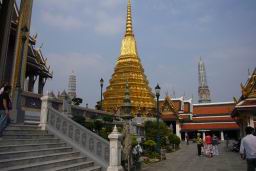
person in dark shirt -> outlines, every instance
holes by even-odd
[[[9,96],[11,88],[11,87],[7,85],[3,88],[3,92],[0,95],[0,137],[2,134],[3,130],[7,127],[10,122],[9,113],[10,115],[11,105],[11,101]]]

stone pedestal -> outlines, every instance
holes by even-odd
[[[52,106],[52,103],[53,97],[48,94],[47,95],[42,97],[41,99],[42,101],[41,108],[40,123],[41,130],[46,130],[47,121],[48,115],[48,106]]]
[[[121,142],[122,134],[118,132],[117,127],[115,126],[112,132],[108,137],[110,141],[110,156],[109,165],[107,169],[107,171],[124,171],[123,167],[121,165]]]

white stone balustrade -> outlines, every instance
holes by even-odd
[[[76,149],[82,153],[88,156],[95,161],[98,165],[102,166],[102,170],[106,170],[109,165],[110,143],[106,140],[94,133],[70,119],[67,115],[56,110],[52,106],[53,100],[55,99],[48,95],[41,98],[42,102],[40,121],[40,125],[42,130],[46,129],[53,134],[69,144]],[[120,156],[121,158],[121,151]],[[121,159],[120,160],[121,163]]]

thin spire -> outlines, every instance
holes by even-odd
[[[131,0],[128,0],[127,12],[126,27],[126,31],[125,36],[131,35],[132,37],[133,35],[132,22],[131,7]]]
[[[205,65],[204,62],[203,62],[201,57],[200,56],[200,60],[198,64],[199,83],[198,91],[199,99],[199,103],[204,103],[211,102],[210,96],[210,92],[209,88],[207,84],[206,75]]]

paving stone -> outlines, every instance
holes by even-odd
[[[225,143],[220,144],[219,147],[220,154],[219,156],[215,156],[211,158],[208,158],[204,156],[197,156],[197,149],[196,144],[191,143],[190,145],[185,145],[185,143],[181,143],[181,149],[175,152],[167,154],[167,160],[162,161],[157,163],[147,164],[149,165],[143,165],[142,171],[245,171],[246,169],[246,161],[240,159],[240,157],[239,153],[231,152],[225,150]]]

